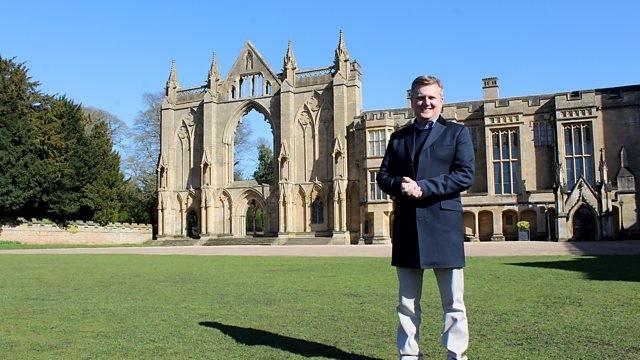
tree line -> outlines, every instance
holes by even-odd
[[[24,218],[46,218],[59,222],[71,220],[90,220],[105,224],[111,222],[150,222],[149,204],[144,202],[145,194],[131,178],[126,180],[120,169],[120,155],[113,150],[114,142],[122,131],[123,123],[114,116],[98,109],[83,107],[65,96],[49,95],[40,91],[38,82],[31,79],[25,64],[0,56],[0,218],[7,219]]]

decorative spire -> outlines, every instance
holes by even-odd
[[[177,73],[176,69],[175,60],[172,60],[171,68],[169,77],[167,81],[165,90],[165,94],[169,99],[169,103],[175,103],[176,96],[177,94],[177,90],[179,86],[177,77]]]
[[[215,51],[213,52],[212,53],[212,58],[210,68],[208,74],[207,84],[209,89],[213,89],[217,82],[220,78],[220,74],[218,68]]]
[[[178,83],[176,67],[176,63],[175,60],[172,60],[170,74],[167,83],[167,85],[174,83],[176,84]]]
[[[339,36],[339,40],[338,45],[335,51],[335,56],[336,60],[341,60],[343,61],[348,59],[349,57],[348,52],[346,48],[343,31],[341,30],[340,29]]]
[[[608,182],[608,170],[605,158],[605,155],[604,148],[600,148],[600,159],[599,168],[601,180],[604,184]]]
[[[349,55],[345,43],[343,32],[344,31],[340,30],[339,35],[339,39],[337,47],[335,51],[334,66],[335,73],[340,73],[345,79],[348,78],[349,66],[348,62],[349,60]]]
[[[288,45],[287,51],[284,60],[284,69],[287,70],[295,70],[297,67],[296,61],[295,57],[293,53],[292,42],[293,41],[289,40]]]

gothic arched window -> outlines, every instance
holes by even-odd
[[[311,206],[312,218],[312,223],[315,224],[320,224],[324,223],[324,205],[320,198],[316,196],[316,199],[312,202]]]

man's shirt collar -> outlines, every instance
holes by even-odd
[[[439,113],[438,115],[433,118],[428,120],[426,124],[423,126],[417,119],[414,119],[413,125],[416,130],[430,130],[433,126],[435,122],[439,119],[440,115]]]

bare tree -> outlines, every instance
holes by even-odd
[[[164,92],[143,93],[144,110],[140,111],[134,120],[130,133],[131,144],[132,148],[131,153],[125,160],[125,170],[128,176],[134,180],[139,188],[155,188],[157,163],[160,152],[160,116],[162,103],[164,99]],[[237,176],[236,180],[242,179],[244,175],[237,165],[243,161],[248,161],[253,145],[250,138],[252,130],[246,122],[241,121],[236,130],[234,145],[234,169]]]
[[[125,165],[127,175],[134,179],[140,188],[150,187],[151,183],[155,184],[156,179],[155,174],[160,151],[160,115],[162,103],[164,96],[164,92],[143,93],[143,101],[146,108],[139,112],[134,120],[134,123],[130,133],[130,138],[132,142],[132,153],[126,158]]]
[[[234,142],[234,180],[243,180],[246,176],[240,166],[237,166],[242,162],[249,161],[249,157],[253,146],[251,139],[252,130],[243,118],[238,125],[235,135]]]
[[[120,119],[117,116],[106,111],[92,106],[82,107],[83,112],[87,119],[85,126],[86,133],[90,133],[96,124],[103,122],[108,126],[110,137],[115,149],[121,156],[125,156],[125,139],[129,130],[127,125]]]

